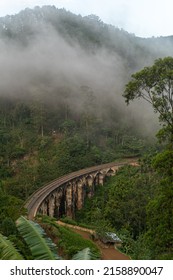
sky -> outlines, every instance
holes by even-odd
[[[172,14],[173,8],[173,0],[0,0],[0,16],[15,14],[22,10],[26,8],[32,8],[36,6],[50,5],[54,5],[58,8],[63,8],[76,14],[80,14],[83,16],[94,14],[100,17],[103,22],[110,24],[123,29],[138,36],[143,37],[149,37],[166,36],[173,35],[173,18]]]

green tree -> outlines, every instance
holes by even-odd
[[[162,122],[163,128],[162,134],[173,144],[173,57],[167,57],[162,59],[161,58],[156,60],[153,66],[147,67],[140,71],[132,75],[132,79],[126,86],[124,94],[127,104],[132,100],[138,98],[142,98],[148,102],[152,105],[155,112],[159,114],[159,120],[161,124]]]
[[[6,194],[1,188],[0,191],[0,229],[2,226],[3,221],[4,223],[5,218],[11,218],[14,222],[20,215],[25,213],[25,209],[23,207],[23,202],[22,200],[17,198],[17,197]]]
[[[167,140],[168,144],[164,151],[158,154],[153,158],[152,165],[155,169],[160,177],[160,181],[156,187],[157,191],[153,199],[147,204],[147,231],[145,235],[145,239],[149,245],[151,254],[151,258],[156,259],[172,258],[173,232],[172,219],[173,199],[172,201],[173,193],[173,186],[172,182],[173,178],[173,123],[173,57],[167,57],[165,58],[156,60],[153,66],[144,68],[143,70],[132,75],[132,79],[126,86],[124,94],[127,104],[132,100],[138,98],[142,98],[151,104],[155,112],[159,114],[159,120],[162,125],[162,129],[160,130],[158,135],[161,140]]]
[[[4,235],[7,236],[14,234],[16,234],[16,229],[15,222],[9,217],[5,217],[3,221],[2,222],[1,229]]]

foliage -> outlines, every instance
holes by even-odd
[[[4,235],[8,237],[10,235],[16,234],[16,226],[14,221],[9,217],[5,217],[3,221],[2,220],[1,229]]]
[[[165,128],[166,135],[169,141],[173,141],[173,57],[166,57],[162,59],[161,58],[156,60],[153,66],[149,67],[146,67],[142,70],[132,75],[132,79],[126,86],[124,96],[126,100],[127,104],[132,100],[138,98],[142,98],[151,104],[155,112],[159,114],[159,119]]]
[[[17,249],[25,260],[32,260],[33,258],[32,254],[29,247],[28,246],[24,239],[20,234],[18,230],[17,233],[12,235],[10,235],[8,236],[8,240],[12,242]]]
[[[75,220],[70,218],[71,217],[62,217],[60,220],[65,223],[67,223],[73,225],[78,225],[76,221]]]
[[[173,219],[172,221],[173,213],[173,190],[172,155],[172,150],[165,150],[161,153],[159,153],[154,157],[153,161],[153,166],[156,170],[156,171],[160,176],[160,180],[157,186],[157,192],[154,198],[148,203],[147,208],[147,231],[145,237],[150,243],[150,247],[152,251],[152,258],[164,259],[170,258],[171,260],[173,257],[173,250],[172,252],[173,244]]]
[[[63,251],[67,258],[71,259],[73,256],[74,255],[78,253],[76,252],[83,250],[88,247],[89,247],[92,253],[92,254],[97,255],[97,259],[100,256],[99,251],[97,247],[92,241],[83,239],[80,235],[74,232],[70,229],[66,227],[60,227],[62,226],[53,225],[58,228],[59,234],[59,238],[60,238],[58,243],[59,245],[63,250]]]
[[[12,236],[11,234],[8,239],[0,233],[0,259],[10,260],[12,259],[16,260],[21,259],[43,259],[47,260],[50,259],[54,260],[61,259],[56,251],[56,247],[52,240],[46,236],[45,232],[41,226],[37,223],[29,221],[25,218],[21,216],[17,221],[17,227],[21,235]],[[55,220],[48,217],[42,218],[51,228],[51,235],[52,237],[54,232],[56,239],[61,236],[62,240],[59,240],[58,245],[64,249],[65,247],[65,255],[68,251],[69,257],[73,251],[75,254],[73,257],[74,260],[87,259],[95,259],[99,258],[99,253],[97,248],[91,242],[83,240],[79,235],[73,232],[69,232],[68,237],[74,241],[74,245],[72,242],[70,247],[67,251],[67,246],[71,243],[68,241],[67,243],[62,241],[64,237],[63,236],[63,227],[59,227],[54,221]],[[28,247],[29,248],[25,247],[25,242],[21,241],[23,237]],[[80,251],[76,250],[80,247],[83,249]],[[90,247],[83,247],[86,245]],[[44,226],[46,225],[42,224]]]
[[[90,249],[91,248],[87,248],[83,249],[82,251],[80,251],[73,256],[72,260],[96,260],[98,257],[98,255],[92,253]]]
[[[158,153],[153,159],[153,160],[152,164],[155,169],[162,175],[168,176],[172,178],[173,180],[173,150],[167,150],[169,149],[165,150],[161,153]]]
[[[12,242],[9,241],[6,237],[1,234],[0,235],[0,259],[3,260],[22,260],[23,258],[14,246]]]
[[[164,57],[166,58],[156,60],[153,66],[144,68],[143,70],[132,75],[132,79],[126,86],[124,94],[127,104],[128,102],[137,98],[142,98],[151,104],[155,112],[159,114],[159,120],[162,124],[162,128],[157,135],[160,141],[167,140],[167,145],[162,152],[157,154],[152,160],[152,165],[155,170],[156,174],[158,174],[160,179],[155,185],[156,190],[151,200],[147,202],[146,211],[146,232],[143,234],[141,239],[139,238],[138,243],[145,244],[147,254],[153,259],[162,259],[173,258],[173,254],[172,250],[173,246],[173,223],[172,219],[173,213],[173,199],[172,201],[173,193],[173,114],[173,57]]]
[[[90,225],[86,224],[83,222],[78,222],[75,218],[75,220],[69,217],[62,217],[60,220],[65,223],[73,225],[75,225],[86,228],[91,229],[95,229],[95,225]]]
[[[173,237],[172,239],[173,228],[172,224],[173,222],[172,213],[173,215],[172,204],[172,198],[173,192],[168,192],[169,196],[169,200],[165,194],[165,196],[161,195],[158,196],[149,203],[147,207],[148,225],[148,230],[146,234],[146,238],[150,243],[150,247],[152,250],[152,258],[156,259],[156,255],[160,260],[160,256],[163,254],[169,254],[169,256],[172,252],[172,257],[173,257],[173,251],[172,251],[173,245]]]
[[[83,249],[89,248],[92,257],[100,258],[100,253],[97,246],[91,241],[89,240],[84,239],[80,234],[76,233],[67,227],[58,225],[55,219],[47,216],[44,216],[39,218],[39,222],[40,224],[44,229],[48,236],[50,236],[58,246],[58,250],[62,256],[66,259],[70,259],[76,254],[80,251],[85,250]]]
[[[51,260],[59,259],[59,257],[56,252],[56,248],[55,246],[50,239],[46,238],[45,239],[45,234],[42,228],[37,224],[32,221],[28,221],[25,217],[20,217],[17,221],[17,227],[20,233],[23,237],[28,245],[34,258],[36,259],[40,259]]]
[[[7,220],[9,224],[10,222],[12,227],[11,227],[10,231],[11,231],[13,227],[14,230],[14,226],[12,225],[15,221],[20,215],[25,213],[26,211],[23,207],[23,202],[22,200],[17,198],[14,196],[9,195],[4,192],[2,188],[0,188],[0,227],[6,231],[5,228],[7,225]]]
[[[129,230],[132,236],[135,238],[145,229],[146,225],[146,205],[149,200],[153,195],[152,190],[153,178],[148,174],[141,174],[140,168],[136,168],[129,166],[119,169],[115,177],[110,178],[103,186],[99,186],[94,197],[92,199],[88,199],[85,205],[85,208],[77,213],[77,220],[85,222],[91,224],[95,224],[96,228],[100,231],[104,231],[106,228],[112,230],[116,231],[122,228]]]

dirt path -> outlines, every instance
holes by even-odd
[[[108,246],[104,244],[100,241],[94,241],[92,240],[99,248],[101,252],[102,258],[102,260],[130,260],[130,258],[126,255],[120,252],[116,249],[115,249],[113,245]],[[94,231],[86,228],[81,228],[81,227],[68,224],[64,223],[60,221],[57,222],[57,223],[62,226],[66,226],[70,228],[75,232],[79,234],[84,238],[90,240],[91,240],[91,234],[95,232]]]

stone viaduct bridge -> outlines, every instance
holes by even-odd
[[[57,218],[57,219],[65,215],[73,218],[75,215],[75,211],[79,210],[83,207],[86,196],[91,197],[94,195],[95,187],[103,184],[106,178],[106,177],[115,175],[118,169],[123,166],[128,164],[133,165],[137,165],[137,161],[134,159],[129,159],[123,162],[117,163],[114,162],[88,168],[75,172],[69,174],[61,177],[55,180],[44,186],[32,194],[26,202],[25,207],[28,211],[28,218],[33,219],[37,214],[46,215]]]

